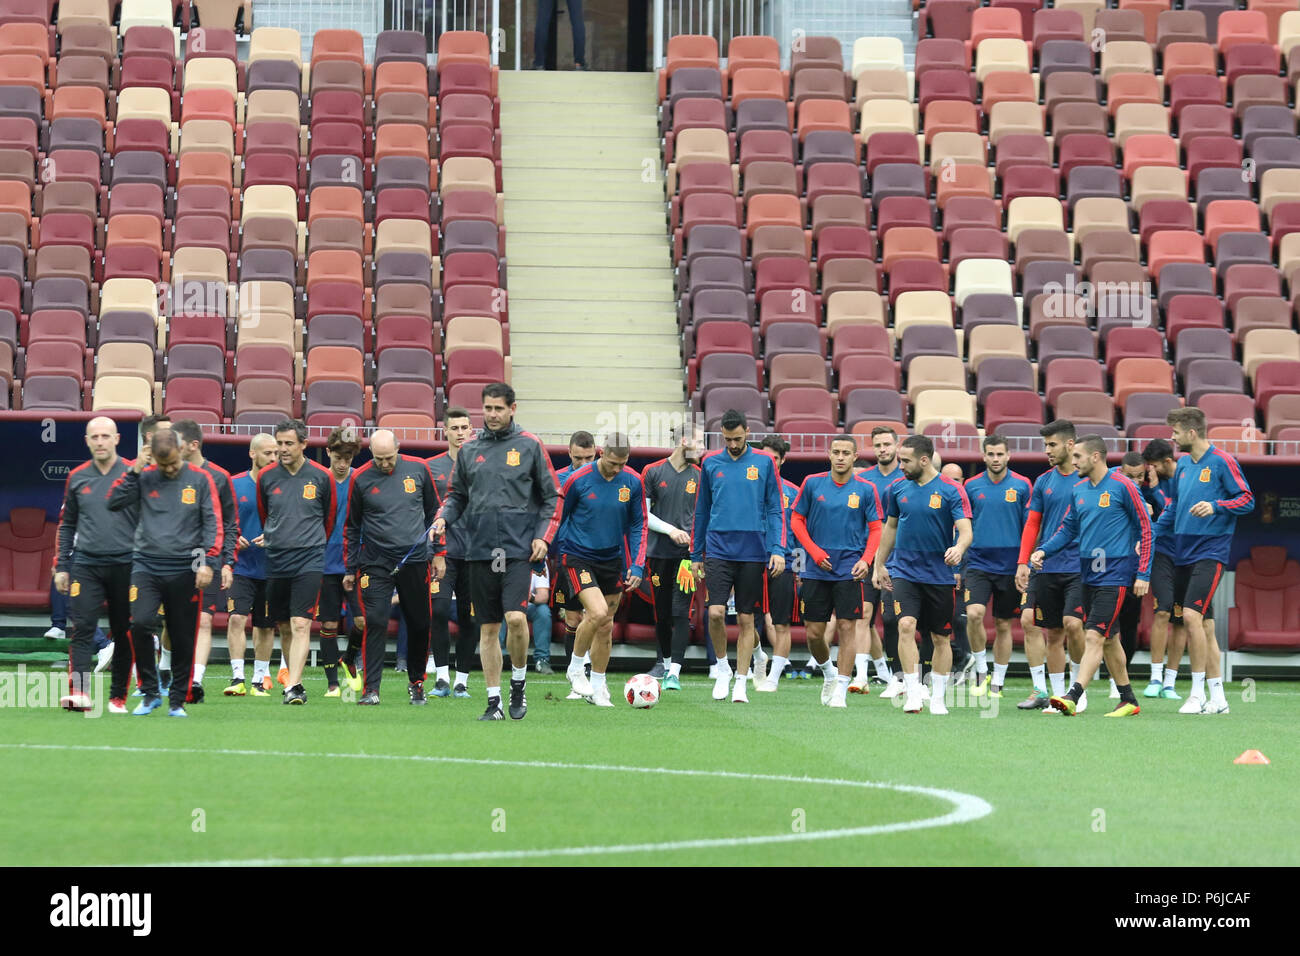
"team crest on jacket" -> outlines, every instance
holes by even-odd
[[[197,499],[196,489],[191,486],[187,486],[182,491],[181,500],[183,504],[190,505],[195,504]]]
[[[403,485],[404,491],[408,494],[413,494],[416,490],[416,483],[414,478],[409,476],[403,479]]]
[[[630,488],[626,487],[620,487],[618,494],[618,500],[622,503],[626,503],[630,501]]]
[[[506,458],[506,462],[508,466],[520,466],[520,455],[518,451],[514,449],[508,451]]]
[[[860,501],[859,495],[856,493],[852,493],[848,496],[847,503],[849,509],[858,509]]]
[[[937,493],[933,493],[930,497],[929,502],[929,507],[936,510],[942,508],[942,499],[941,495]]]
[[[1201,470],[1199,477],[1199,481],[1203,483],[1209,483],[1211,479],[1211,472],[1210,468],[1206,467]]]
[[[693,478],[688,480],[686,484],[686,494],[696,494],[696,482]]]
[[[1005,501],[1009,503],[1015,503],[1017,500],[1017,489],[1011,488],[1005,492]]]
[[[309,500],[314,500],[316,497],[316,485],[312,483],[308,483],[303,486],[303,498]]]
[[[440,582],[435,580],[430,582],[430,594],[433,595],[439,594],[440,590]]]
[[[1099,496],[1098,505],[1102,508],[1108,508],[1110,504],[1110,492],[1104,492]]]
[[[129,601],[133,602],[137,601],[138,597],[138,586],[132,584],[129,591]]]
[[[757,466],[750,466],[747,470],[746,475],[747,479],[752,481],[754,480],[758,480],[759,475]]]
[[[364,574],[361,577],[359,582],[360,586],[363,590],[369,588],[369,579],[368,575]]]

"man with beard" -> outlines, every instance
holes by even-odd
[[[425,669],[436,673],[432,696],[439,697],[469,698],[468,682],[480,636],[472,618],[468,576],[465,568],[463,528],[451,528],[446,535],[446,569],[442,579],[431,581],[431,653]],[[440,499],[446,501],[449,483],[461,446],[473,437],[474,431],[468,411],[459,407],[451,407],[445,412],[444,429],[448,443],[447,451],[426,460]],[[450,682],[450,623],[452,598],[455,597],[457,618],[456,667],[454,687]]]
[[[870,667],[874,663],[877,679],[887,685],[882,697],[891,699],[904,691],[903,683],[892,667],[897,662],[898,626],[891,601],[884,599],[869,574],[864,583],[866,607],[878,609],[884,632],[883,646],[873,624],[872,615],[865,610],[858,630],[865,631],[870,644],[859,641],[859,649],[855,657],[856,678],[849,684],[849,692],[859,694],[869,693]],[[861,471],[861,475],[874,485],[881,503],[882,517],[887,513],[889,488],[903,477],[897,459],[897,432],[889,426],[878,425],[872,429],[871,438],[876,465]]]

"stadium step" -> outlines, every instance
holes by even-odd
[[[500,78],[513,384],[520,400],[520,425],[549,440],[564,442],[574,429],[606,432],[683,412],[682,366],[659,159],[655,78],[653,74],[502,72]]]

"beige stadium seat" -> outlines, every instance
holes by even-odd
[[[298,223],[297,197],[292,187],[280,184],[259,184],[247,188],[242,196],[241,226],[253,219],[283,219]]]
[[[59,14],[57,18],[57,28],[60,35],[70,26],[85,24],[100,24],[112,27],[112,6],[105,0],[63,0],[59,5]]]
[[[954,298],[959,307],[963,304],[968,295],[981,293],[1000,294],[1010,296],[1014,296],[1014,286],[1011,263],[1003,260],[983,259],[966,259],[958,264],[955,275]]]
[[[492,160],[481,157],[451,157],[441,164],[441,176],[440,195],[454,191],[469,190],[487,191],[495,194],[495,171]]]
[[[1170,134],[1170,121],[1169,110],[1164,105],[1148,103],[1124,103],[1117,110],[1115,116],[1115,136],[1122,148],[1129,136],[1146,134],[1165,135]]]
[[[117,311],[146,312],[151,315],[156,324],[159,318],[158,288],[152,280],[139,278],[114,278],[106,280],[100,290],[100,301],[99,312],[101,316],[107,313]]]
[[[1091,233],[1129,228],[1129,214],[1128,207],[1122,199],[1106,197],[1086,197],[1075,202],[1073,213],[1073,233],[1075,245],[1079,244]]]
[[[853,47],[851,75],[855,82],[862,73],[871,70],[888,70],[905,72],[905,57],[903,44],[900,39],[892,37],[862,37],[855,40]]]
[[[110,342],[100,344],[96,352],[96,380],[110,376],[131,376],[140,378],[152,385],[155,378],[155,351],[152,345],[136,342]]]
[[[1266,171],[1260,179],[1260,192],[1261,206],[1267,215],[1271,215],[1274,208],[1277,204],[1285,202],[1300,202],[1300,170],[1288,168],[1274,168]]]
[[[1186,201],[1188,197],[1186,172],[1177,168],[1156,166],[1146,166],[1135,169],[1131,184],[1131,204],[1139,213],[1148,200],[1178,199]]]
[[[1284,59],[1288,58],[1295,47],[1300,44],[1300,10],[1290,10],[1282,14],[1278,26],[1278,47],[1282,54]]]
[[[294,290],[282,282],[256,281],[241,283],[238,288],[238,341],[245,344],[250,341],[290,343],[294,341]],[[300,335],[293,350],[301,351]]]
[[[235,154],[234,129],[223,120],[201,119],[192,119],[182,125],[180,133],[180,156],[193,152],[210,153],[224,155],[233,162]]]
[[[387,252],[416,252],[430,257],[434,255],[429,224],[421,220],[385,219],[376,230],[374,245],[376,259]]]
[[[920,355],[912,358],[908,368],[908,399],[910,403],[915,404],[919,395],[928,390],[954,390],[961,394],[966,393],[966,370],[961,358],[953,356]]]
[[[1049,229],[1064,231],[1064,208],[1059,200],[1048,197],[1022,196],[1012,200],[1008,206],[1007,217],[1007,236],[1014,244],[1022,231],[1032,229],[1036,230]]]
[[[977,78],[981,83],[988,74],[996,72],[1012,72],[1029,73],[1031,60],[1030,44],[1022,40],[1005,38],[989,38],[981,41],[977,49],[975,62]]]
[[[832,293],[826,301],[826,327],[828,335],[833,338],[838,328],[849,325],[864,324],[885,325],[885,313],[883,301],[878,293],[869,291],[845,290]]]
[[[930,167],[933,174],[938,175],[944,163],[948,161],[958,165],[975,165],[983,167],[987,165],[987,150],[984,144],[984,139],[978,133],[956,132],[945,131],[936,134],[930,145]]]
[[[1024,331],[1019,326],[1003,325],[980,325],[969,331],[967,345],[969,366],[972,373],[977,373],[980,363],[987,357],[1005,357],[1028,358]]]
[[[147,415],[161,412],[161,383],[154,384],[136,376],[122,376],[110,375],[96,380],[93,390],[92,410],[97,411],[119,410],[134,411]],[[158,404],[155,403],[155,386],[158,390]]]
[[[237,349],[247,345],[280,345],[296,353],[301,351],[302,335],[301,323],[296,321],[290,316],[280,312],[251,312],[246,315],[241,315],[237,321]]]
[[[900,339],[908,327],[916,325],[941,325],[947,327],[954,327],[952,298],[944,291],[924,290],[905,292],[898,296],[893,306],[894,324],[890,334]]]
[[[1300,292],[1293,271],[1300,266],[1300,232],[1293,232],[1283,236],[1278,246],[1278,267],[1281,272],[1291,283],[1293,295]]]
[[[674,160],[679,168],[693,162],[731,163],[733,158],[727,132],[720,129],[706,128],[682,129],[675,138],[674,153]]]
[[[919,392],[913,402],[913,432],[922,433],[927,426],[949,422],[967,424],[974,426],[976,422],[976,397],[954,388],[939,387],[926,389]]]
[[[894,99],[867,100],[862,104],[860,118],[860,131],[864,137],[881,132],[898,132],[917,133],[916,112],[912,104],[906,101]]]
[[[1083,39],[1089,39],[1094,28],[1097,13],[1106,7],[1106,0],[1059,0],[1055,4],[1055,10],[1069,10],[1079,13],[1083,21]]]
[[[1024,134],[1040,136],[1044,134],[1044,122],[1042,108],[1036,103],[1031,103],[1012,101],[1001,101],[994,104],[990,113],[989,128],[989,140],[995,146],[1003,136]]]
[[[234,98],[238,95],[238,83],[235,63],[228,59],[216,57],[205,57],[187,61],[184,66],[183,83],[183,93],[187,94],[199,90],[219,90],[227,92]]]
[[[286,60],[295,64],[301,72],[303,68],[301,37],[299,31],[287,28],[273,27],[257,27],[251,34],[247,63],[251,64],[261,59]],[[304,76],[304,91],[308,88]]]
[[[1269,361],[1300,361],[1300,336],[1295,331],[1279,329],[1253,329],[1245,334],[1242,352],[1242,364],[1253,385],[1259,365]]]
[[[443,332],[443,346],[444,354],[449,355],[455,351],[466,348],[487,349],[503,352],[503,335],[501,323],[492,317],[478,316],[456,316],[448,321]]]
[[[914,98],[907,73],[896,70],[866,70],[857,77],[854,102],[860,111],[862,104],[871,100],[884,99],[901,99],[909,102]]]
[[[168,314],[179,314],[182,310],[230,316],[231,296],[227,255],[218,249],[191,247],[173,250],[170,293],[172,301]]]
[[[1113,75],[1123,73],[1151,74],[1155,72],[1155,65],[1151,45],[1143,41],[1112,41],[1105,44],[1101,51],[1100,71],[1103,80],[1108,82]]]

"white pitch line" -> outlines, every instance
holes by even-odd
[[[917,794],[949,801],[954,809],[940,816],[910,821],[795,833],[630,844],[578,846],[512,850],[386,855],[362,855],[337,857],[236,859],[154,863],[149,866],[244,866],[365,865],[416,863],[444,863],[582,856],[750,846],[886,834],[962,824],[988,816],[994,807],[978,796],[945,789],[870,781],[745,773],[731,771],[512,760],[414,755],[266,751],[238,749],[162,748],[96,745],[0,743],[2,749],[249,757],[349,759],[663,775],[846,787]]]

